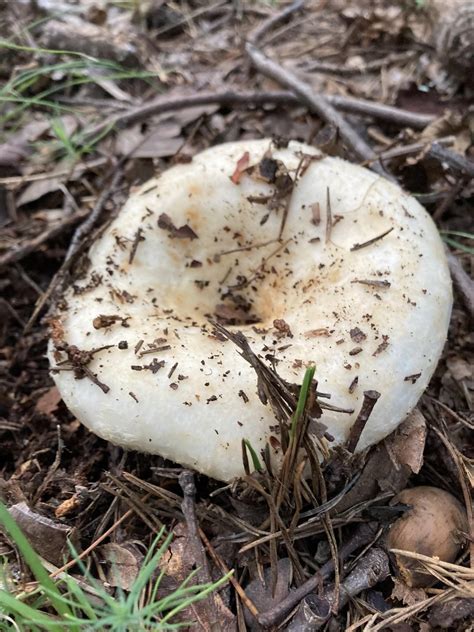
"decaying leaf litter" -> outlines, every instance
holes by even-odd
[[[0,412],[2,497],[53,575],[61,573],[57,551],[67,550],[68,535],[95,576],[107,586],[130,587],[146,549],[162,526],[175,533],[168,559],[162,558],[168,580],[160,588],[166,595],[197,566],[201,584],[235,569],[227,586],[179,615],[195,629],[260,629],[273,626],[291,630],[467,628],[472,617],[472,543],[451,566],[428,556],[422,563],[438,582],[427,588],[409,588],[396,577],[384,547],[384,529],[406,509],[389,502],[405,486],[428,485],[453,492],[466,508],[472,526],[472,363],[472,197],[472,87],[469,83],[469,29],[453,40],[438,3],[361,2],[356,7],[335,1],[323,3],[247,3],[243,2],[118,4],[19,2],[2,7],[2,103],[3,135],[0,147],[0,288]],[[303,388],[282,383],[269,361],[256,356],[242,337],[234,340],[256,370],[256,384],[272,405],[287,449],[282,473],[254,474],[226,487],[202,476],[195,477],[160,458],[120,450],[87,432],[64,407],[49,376],[45,357],[48,311],[60,288],[78,278],[87,246],[119,209],[129,189],[174,162],[190,160],[197,151],[219,142],[272,135],[279,143],[293,137],[319,146],[327,153],[368,164],[398,181],[428,208],[448,243],[456,295],[449,336],[443,358],[420,405],[396,433],[365,454],[352,456],[350,450],[334,451],[321,466],[308,433],[318,436],[318,406],[325,403],[311,379],[299,409],[298,424],[292,424]],[[18,578],[18,591],[34,585],[10,541],[1,536],[10,574]],[[306,478],[298,446],[304,445],[312,476]],[[243,459],[266,459],[243,445]],[[230,336],[224,321],[216,326],[216,335]],[[82,582],[80,568],[69,562],[70,572]]]

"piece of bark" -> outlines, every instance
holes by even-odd
[[[416,473],[420,470],[423,462],[423,453],[426,436],[426,425],[423,415],[418,409],[414,409],[396,430],[384,440],[375,446],[370,453],[361,475],[355,484],[341,500],[333,510],[332,514],[339,514],[360,503],[375,497],[381,492],[389,491],[396,493],[405,487],[411,474]]]
[[[52,520],[31,510],[25,502],[21,502],[10,507],[9,512],[14,519],[37,553],[42,557],[56,566],[62,566],[66,558],[70,557],[70,553],[68,541],[72,542],[76,548],[77,542],[77,533],[75,529],[68,526]]]
[[[174,537],[168,549],[159,561],[159,569],[165,572],[158,590],[158,598],[163,598],[173,593],[189,575],[192,572],[196,570],[196,562],[194,550],[190,543],[188,529],[185,523],[181,522],[174,527]],[[176,623],[191,622],[191,626],[187,629],[191,632],[214,632],[214,628],[210,625],[208,611],[205,602],[201,601],[190,605],[180,612],[175,619]],[[235,630],[235,617],[225,604],[219,592],[212,595],[214,609],[218,615],[218,620],[226,631],[231,632]],[[196,577],[190,584],[199,583]],[[210,582],[214,578],[208,578]]]

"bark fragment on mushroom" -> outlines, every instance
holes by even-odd
[[[116,219],[90,249],[88,273],[65,292],[64,310],[58,312],[49,352],[53,377],[69,409],[96,434],[126,448],[156,453],[224,481],[243,474],[241,443],[245,438],[258,453],[268,443],[276,451],[274,415],[258,398],[255,373],[232,344],[215,333],[209,319],[220,319],[228,328],[243,331],[256,354],[273,357],[280,375],[290,383],[301,383],[307,365],[315,362],[320,390],[331,395],[330,404],[355,411],[352,415],[325,410],[320,420],[338,445],[345,442],[368,389],[381,393],[356,447],[359,451],[393,431],[417,402],[435,368],[446,337],[452,302],[451,285],[442,243],[430,217],[415,199],[378,175],[340,159],[326,157],[314,148],[294,141],[279,149],[267,139],[220,145],[199,154],[189,163],[175,166],[133,192]],[[71,347],[83,352],[87,365],[70,366]],[[314,222],[314,208],[318,208],[318,222]],[[321,330],[325,335],[306,335]],[[96,383],[108,385],[107,392]]]

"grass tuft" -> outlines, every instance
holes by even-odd
[[[163,569],[157,573],[160,561],[170,544],[172,535],[165,536],[164,529],[159,532],[147,553],[138,575],[129,591],[118,589],[113,597],[87,569],[71,547],[74,556],[85,580],[79,585],[74,577],[66,573],[60,579],[53,581],[44,568],[40,559],[4,505],[0,501],[0,525],[4,527],[18,548],[38,584],[34,591],[21,593],[12,590],[12,581],[4,580],[4,588],[0,589],[0,631],[7,630],[26,629],[32,632],[68,630],[73,632],[109,630],[113,632],[127,632],[131,630],[156,631],[180,629],[186,624],[174,621],[177,615],[194,603],[203,599],[227,581],[230,573],[215,582],[198,585],[190,584],[196,573],[191,573],[174,592],[162,597],[158,596],[158,590],[165,573]],[[93,601],[82,585],[86,582],[94,596]]]

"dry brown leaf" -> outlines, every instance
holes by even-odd
[[[156,126],[144,133],[141,130],[141,126],[137,125],[127,129],[118,131],[115,148],[118,153],[122,155],[129,155],[136,158],[156,158],[173,156],[184,143],[184,139],[181,133],[181,126],[174,122],[168,120],[160,123]]]
[[[429,619],[430,624],[436,628],[449,629],[460,629],[459,625],[464,619],[473,621],[474,617],[474,599],[470,598],[460,598],[437,604],[430,610]],[[473,628],[465,627],[461,628],[468,630]]]
[[[474,367],[470,363],[459,357],[455,357],[451,358],[448,358],[446,363],[449,370],[452,376],[455,380],[459,382],[465,379],[474,379]]]
[[[394,435],[392,440],[386,442],[387,451],[389,452],[392,462],[397,469],[403,465],[408,466],[413,473],[418,473],[422,467],[423,461],[423,454],[427,432],[425,420],[421,412],[417,408],[408,415],[408,416],[397,432]]]
[[[394,583],[394,587],[391,594],[391,598],[399,601],[408,606],[421,602],[426,599],[427,596],[425,590],[421,588],[411,588],[406,584],[395,577],[391,577]]]
[[[140,571],[144,556],[138,547],[134,542],[125,542],[121,544],[113,543],[108,543],[98,547],[97,551],[101,559],[107,566],[106,575],[108,583],[114,587],[119,587],[124,590],[129,591],[134,583]]]
[[[50,122],[43,120],[33,120],[17,132],[9,135],[7,142],[0,144],[0,166],[16,167],[31,151],[30,142],[38,139],[50,126]]]
[[[16,201],[18,207],[37,200],[49,193],[59,190],[61,183],[59,179],[53,178],[49,178],[49,179],[33,181],[27,186],[19,196]]]
[[[35,407],[38,412],[43,414],[48,415],[57,410],[58,405],[62,398],[56,386],[53,386],[40,397],[36,403]]]
[[[340,513],[357,504],[373,498],[382,491],[399,492],[405,487],[412,473],[419,471],[423,462],[423,453],[426,435],[426,429],[424,417],[419,410],[415,409],[407,417],[397,430],[374,447],[370,453],[361,475],[354,486],[342,499],[335,508],[336,513]]]
[[[59,519],[60,518],[64,517],[69,514],[76,510],[80,506],[80,501],[77,494],[74,494],[73,496],[67,499],[60,504],[55,510],[55,517]]]

